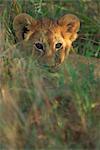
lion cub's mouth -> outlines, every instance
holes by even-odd
[[[39,60],[40,61],[37,60],[39,66],[49,71],[50,72],[58,72],[56,71],[60,70],[62,63],[60,63],[60,60],[58,56],[55,56],[55,58],[54,63],[47,63],[49,62],[45,63],[44,63]],[[58,61],[57,62],[57,60],[58,60]]]
[[[42,68],[45,69],[49,72],[50,72],[54,73],[59,71],[61,67],[61,64],[57,65],[51,65],[51,66],[47,64],[38,65]]]

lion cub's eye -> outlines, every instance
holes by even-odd
[[[57,43],[55,46],[56,49],[58,49],[62,48],[62,43]]]
[[[44,44],[37,42],[39,43],[35,43],[35,47],[41,51],[42,50],[43,51],[44,50],[43,45]]]

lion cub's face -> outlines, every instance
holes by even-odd
[[[40,57],[39,58],[40,62],[47,63],[52,62],[54,66],[55,65],[62,63],[64,61],[66,54],[68,57],[69,51],[73,41],[76,40],[77,36],[77,31],[78,31],[80,26],[80,22],[78,18],[75,16],[71,14],[64,15],[64,16],[59,19],[55,21],[48,19],[35,20],[30,16],[28,14],[22,13],[15,17],[13,24],[14,29],[16,34],[16,36],[19,42],[22,42],[25,50],[31,52],[31,54],[35,56],[35,55]]]

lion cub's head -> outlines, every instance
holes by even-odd
[[[65,56],[69,54],[69,51],[73,41],[75,41],[77,37],[77,33],[79,29],[80,25],[80,21],[79,20],[76,16],[71,14],[67,14],[63,16],[59,19],[54,21],[55,20],[47,19],[35,20],[29,15],[25,13],[23,13],[16,16],[13,22],[13,25],[17,39],[18,41],[23,43],[24,49],[25,50],[31,52],[31,54],[35,55],[40,56],[39,58],[42,62],[47,63],[53,59],[53,63],[56,64],[62,63],[64,61],[65,57]]]

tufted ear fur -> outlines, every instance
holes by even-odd
[[[18,40],[19,41],[23,40],[29,37],[26,36],[29,35],[32,33],[32,27],[36,26],[37,22],[36,20],[35,20],[29,15],[25,13],[22,13],[18,15],[14,18],[13,25],[13,27],[15,31],[16,36]]]
[[[63,16],[58,20],[58,24],[62,27],[63,32],[69,33],[70,34],[70,38],[73,42],[77,37],[77,33],[80,27],[80,22],[77,16],[76,16],[72,14],[67,14]]]

